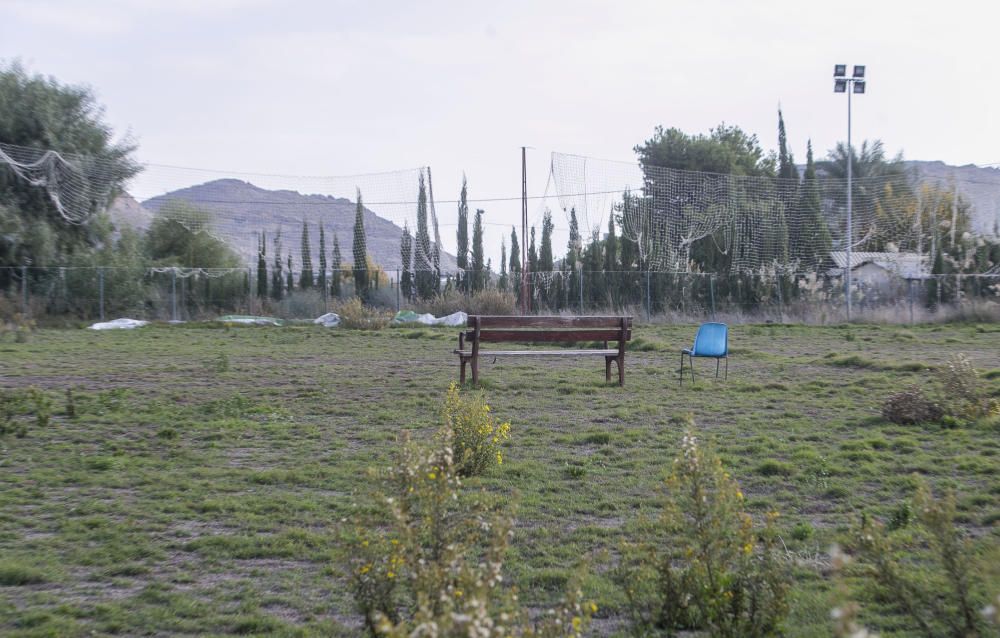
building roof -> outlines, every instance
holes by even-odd
[[[904,278],[918,278],[930,275],[929,260],[928,256],[909,252],[851,252],[851,266],[852,270],[869,263],[880,267],[894,274]],[[844,269],[847,265],[846,251],[831,251],[830,258],[838,269]]]

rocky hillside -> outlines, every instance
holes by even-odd
[[[338,238],[343,260],[351,264],[355,203],[346,199],[319,195],[308,195],[286,190],[265,190],[247,182],[234,179],[221,179],[174,191],[144,201],[141,205],[129,196],[119,198],[111,210],[112,218],[141,230],[147,228],[154,214],[170,201],[184,201],[211,214],[212,233],[227,242],[250,264],[256,264],[258,236],[266,232],[269,258],[273,255],[274,239],[280,231],[282,242],[282,254],[292,254],[294,267],[299,267],[302,226],[304,221],[308,226],[314,267],[318,265],[319,225],[323,226],[326,237],[328,254],[332,249],[334,233]],[[401,267],[400,250],[401,228],[366,208],[364,218],[368,254],[387,272]],[[453,272],[456,268],[455,256],[442,252],[442,272]]]
[[[956,186],[960,197],[965,198],[971,204],[972,226],[975,231],[986,236],[997,236],[1000,225],[1000,168],[992,167],[980,167],[975,165],[951,166],[939,161],[906,161],[905,165],[923,181],[929,181],[949,187],[953,182]]]

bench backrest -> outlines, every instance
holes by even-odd
[[[573,317],[551,316],[509,316],[469,315],[467,323],[468,329],[465,339],[474,340],[478,331],[478,340],[484,342],[535,342],[618,341],[623,342],[631,339],[632,318],[625,316],[583,316]]]

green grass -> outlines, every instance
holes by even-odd
[[[437,424],[441,397],[457,375],[454,329],[325,330],[311,327],[203,327],[191,325],[113,332],[42,330],[26,344],[4,342],[0,389],[42,388],[54,403],[51,424],[40,429],[26,413],[27,437],[0,436],[0,634],[13,636],[110,634],[355,635],[359,625],[340,568],[345,555],[337,540],[339,522],[372,486],[372,474],[387,463],[402,428],[426,437]],[[497,416],[512,423],[512,439],[500,471],[479,481],[490,490],[510,495],[518,516],[507,571],[528,606],[552,604],[582,558],[591,561],[584,592],[598,600],[600,634],[625,631],[624,596],[607,575],[621,542],[635,539],[657,513],[657,498],[690,414],[701,437],[712,443],[740,484],[754,516],[778,509],[783,542],[795,557],[821,556],[865,512],[903,525],[900,503],[912,494],[914,472],[938,487],[959,489],[959,516],[978,539],[1000,536],[1000,428],[995,421],[977,427],[895,426],[879,419],[880,400],[963,351],[982,369],[988,392],[1000,397],[1000,332],[988,326],[818,328],[770,325],[733,328],[729,381],[715,380],[712,362],[696,361],[697,383],[677,386],[677,354],[693,337],[693,326],[637,326],[624,389],[605,383],[601,360],[564,358],[484,361],[482,383]],[[821,571],[808,565],[796,567],[789,636],[828,635],[833,586]],[[864,619],[890,636],[892,621]],[[74,416],[66,415],[66,388],[72,388]]]

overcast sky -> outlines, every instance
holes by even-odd
[[[832,64],[867,64],[870,92],[854,101],[854,139],[879,138],[908,159],[985,164],[1000,163],[1000,83],[996,69],[999,6],[994,2],[858,2],[566,1],[420,2],[247,0],[0,0],[0,60],[20,59],[29,71],[51,75],[64,83],[91,85],[106,108],[106,120],[120,133],[130,132],[139,144],[139,159],[153,163],[261,173],[339,175],[430,165],[437,201],[456,198],[463,170],[473,198],[520,196],[520,145],[529,145],[529,194],[542,194],[551,150],[631,161],[633,146],[648,138],[657,124],[697,134],[725,120],[759,136],[765,149],[776,148],[776,109],[781,103],[796,161],[804,161],[807,137],[820,157],[846,134],[846,97],[832,94]],[[518,223],[521,204],[483,204],[492,223]],[[500,227],[489,227],[487,253],[498,255]],[[454,204],[437,205],[442,221],[454,220]],[[446,247],[454,246],[453,229],[442,228]]]

